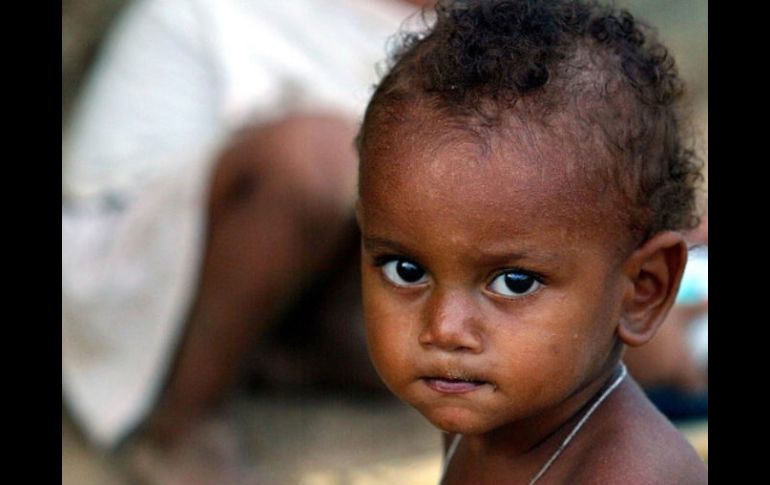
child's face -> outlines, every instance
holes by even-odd
[[[450,432],[474,433],[490,431],[505,424],[558,409],[559,404],[597,378],[610,359],[617,358],[615,330],[621,315],[623,292],[621,265],[616,249],[619,228],[593,206],[597,204],[549,162],[564,162],[562,154],[546,142],[534,146],[522,141],[495,146],[485,158],[474,144],[450,141],[429,147],[409,141],[422,138],[405,128],[384,135],[362,163],[361,196],[358,214],[363,236],[362,262],[364,309],[370,354],[383,380],[394,393],[424,414],[436,426]]]

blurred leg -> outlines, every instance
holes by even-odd
[[[210,228],[198,294],[189,316],[187,331],[165,390],[149,422],[149,432],[158,440],[168,443],[178,440],[205,413],[214,407],[234,383],[246,355],[265,329],[318,271],[327,270],[342,242],[353,235],[351,231],[352,207],[356,181],[356,159],[352,146],[355,127],[334,117],[318,116],[289,119],[273,124],[244,130],[219,160],[210,195]]]
[[[303,294],[259,342],[256,351],[249,354],[246,383],[251,386],[286,389],[327,391],[373,397],[390,396],[371,363],[367,351],[363,320],[360,274],[360,235],[354,225],[353,236],[333,263],[332,269],[320,271],[318,276]]]

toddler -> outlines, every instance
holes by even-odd
[[[369,104],[357,141],[360,159],[358,218],[361,229],[364,312],[370,356],[387,387],[447,434],[443,484],[589,483],[594,484],[682,484],[707,482],[706,467],[688,443],[646,397],[621,364],[624,347],[642,345],[653,336],[675,299],[688,252],[681,232],[695,226],[696,189],[701,163],[687,144],[678,108],[684,90],[670,56],[643,25],[625,12],[582,1],[485,1],[440,2],[428,33],[406,35]]]

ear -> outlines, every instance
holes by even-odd
[[[628,346],[640,346],[652,338],[673,304],[677,294],[687,259],[687,246],[682,235],[671,230],[657,234],[632,253],[623,265],[623,272],[629,284],[623,298],[623,312],[618,329],[619,338]]]

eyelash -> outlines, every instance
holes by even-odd
[[[395,286],[402,288],[407,288],[420,286],[424,283],[423,279],[427,277],[427,271],[419,264],[408,258],[392,255],[385,255],[375,258],[375,266],[379,267],[383,277]],[[387,265],[394,262],[399,262],[406,263],[420,270],[422,273],[418,281],[412,282],[407,281],[403,276],[399,274],[399,268],[386,269]],[[403,284],[396,281],[396,278],[403,280]]]
[[[393,255],[388,254],[388,255],[375,256],[373,259],[375,267],[381,267],[391,261],[396,260],[407,260],[411,261],[410,259],[401,256]]]
[[[516,268],[510,268],[496,274],[496,275],[489,283],[486,288],[493,293],[508,299],[522,298],[536,292],[545,285],[544,278],[539,274],[529,271]],[[496,282],[507,275],[513,275],[511,274],[522,275],[532,280],[532,285],[520,293],[522,294],[516,294],[503,280],[502,284],[506,286],[505,291],[509,291],[511,294],[505,294],[498,290],[496,291],[492,289],[493,285],[496,285]]]
[[[485,288],[497,295],[510,299],[517,298],[521,298],[537,291],[545,284],[545,278],[540,274],[530,271],[517,268],[508,268],[497,273],[486,286]],[[497,280],[509,274],[520,274],[532,279],[535,290],[529,288],[519,295],[513,294],[504,294],[499,291],[495,291],[490,289]],[[427,276],[427,271],[418,263],[411,259],[395,255],[384,255],[373,258],[375,266],[379,268],[385,278],[391,283],[399,287],[406,288],[420,286],[424,283],[419,281],[412,283],[405,281],[405,284],[400,284],[387,274],[384,268],[387,264],[394,262],[403,262],[412,264],[421,270],[424,274],[419,278],[421,280]],[[508,287],[508,292],[515,293]],[[399,279],[404,279],[399,275]]]

